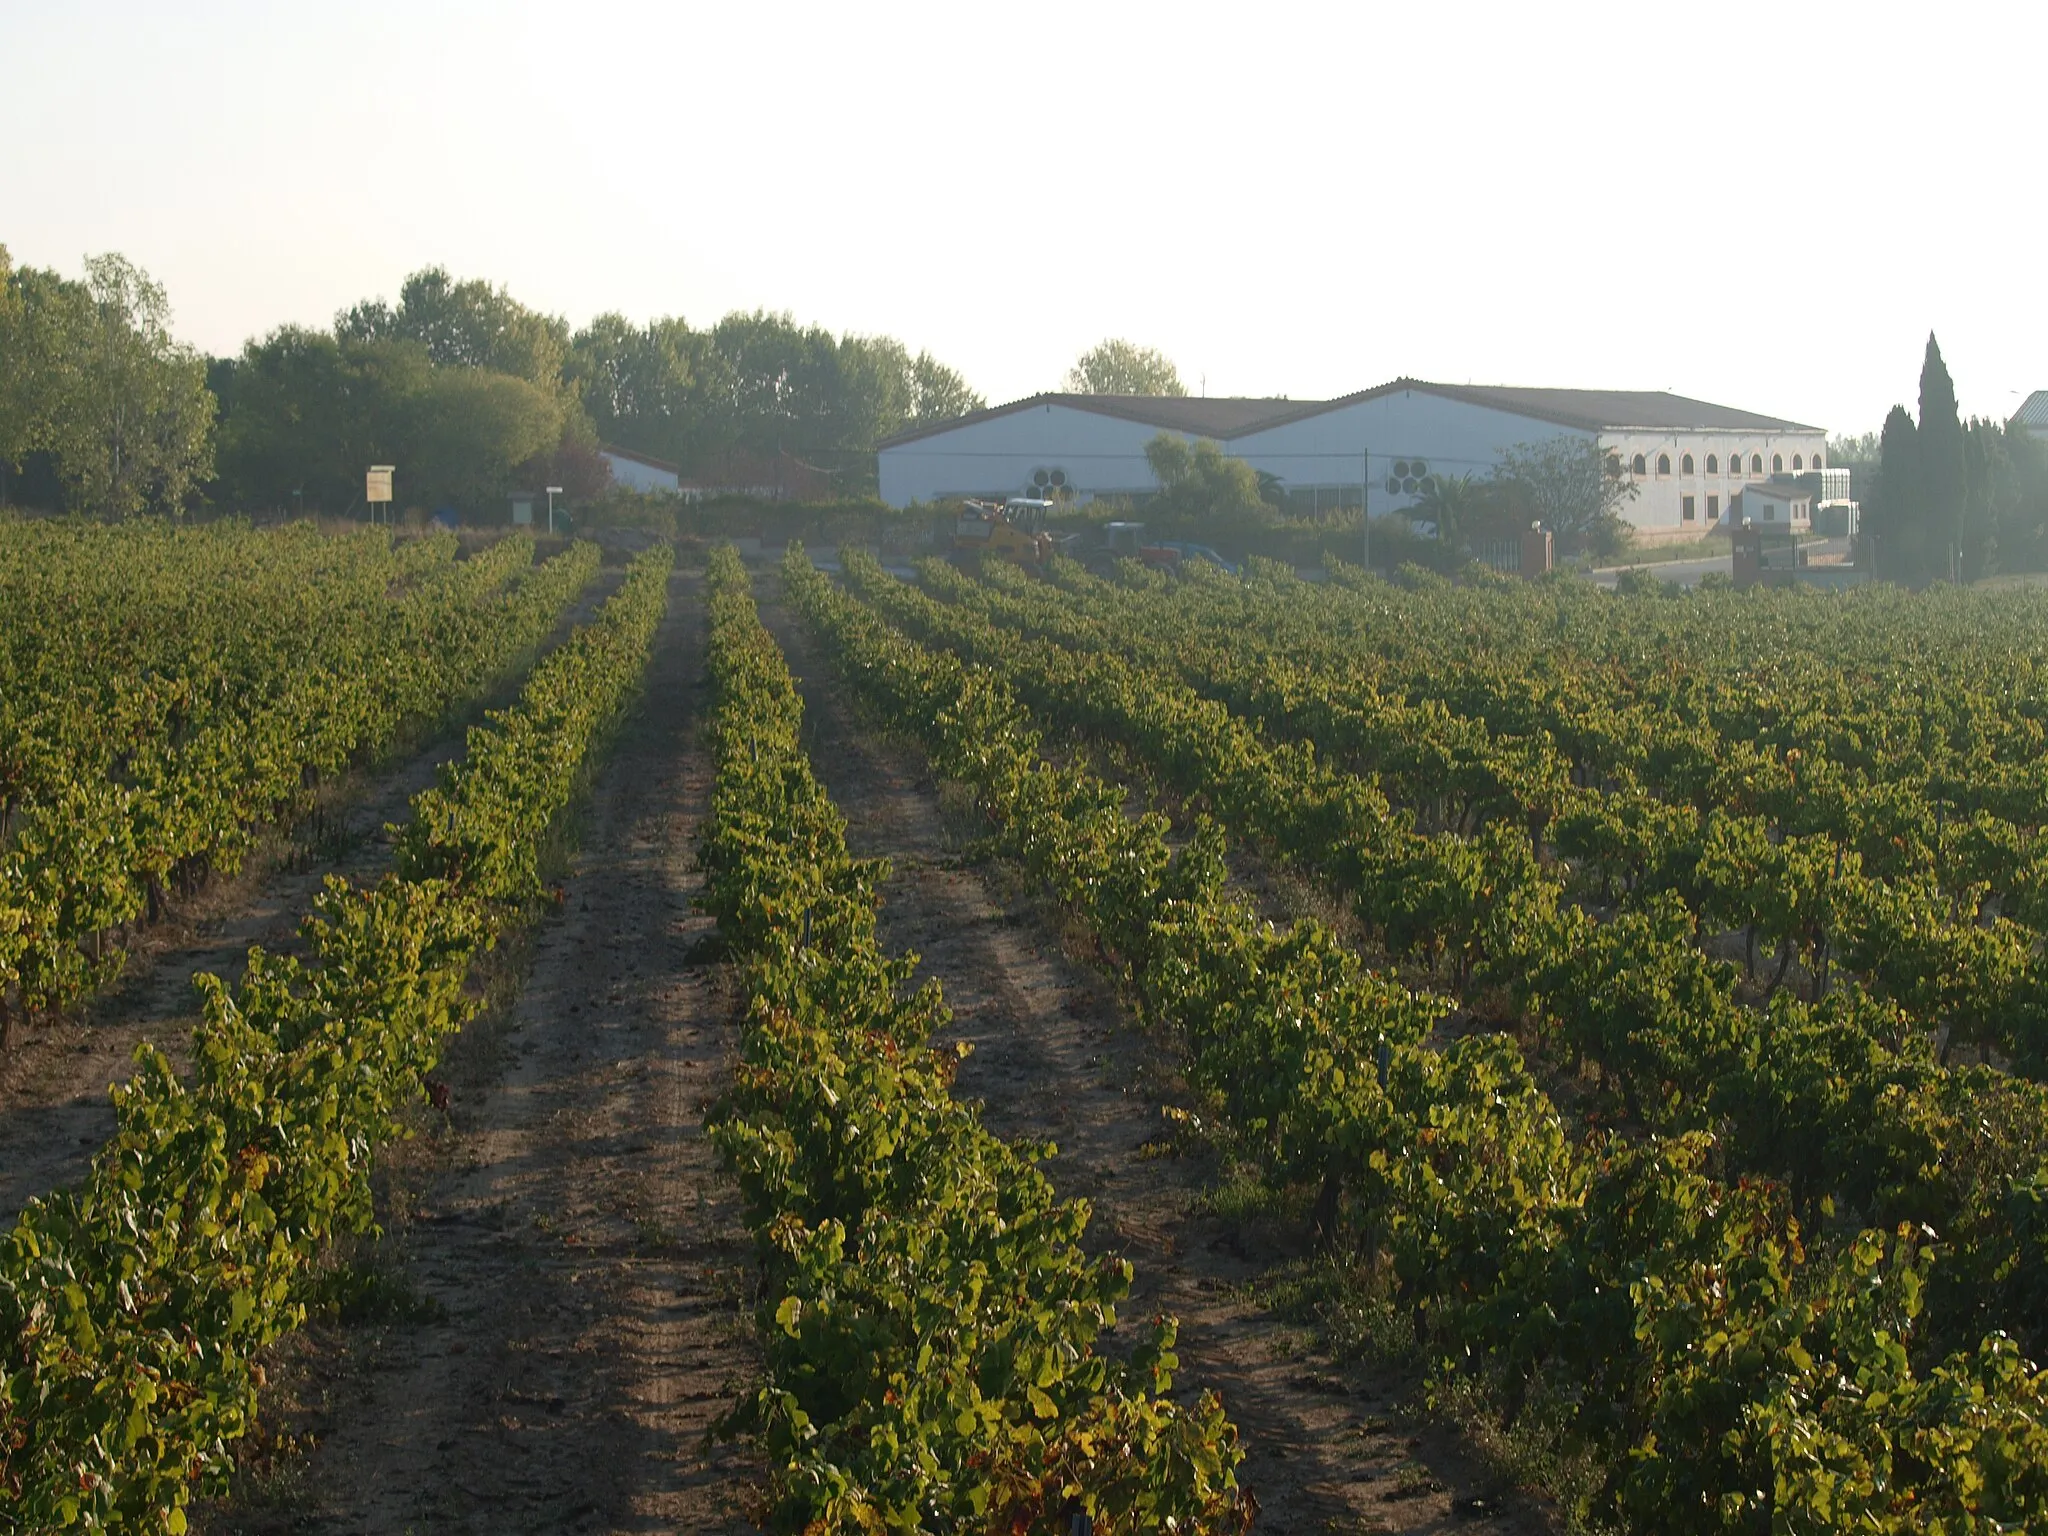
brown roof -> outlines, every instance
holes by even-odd
[[[1622,391],[1542,388],[1488,385],[1449,385],[1404,378],[1331,401],[1304,404],[1257,425],[1262,429],[1400,391],[1422,392],[1587,431],[1614,429],[1651,430],[1713,430],[1766,432],[1819,432],[1820,428],[1657,391]]]
[[[1243,433],[1274,418],[1293,412],[1304,403],[1272,398],[1158,396],[1057,393],[1045,393],[902,432],[883,440],[877,448],[893,447],[942,432],[1034,408],[1058,406],[1119,418],[1168,430],[1221,440]]]

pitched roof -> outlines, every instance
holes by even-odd
[[[1262,429],[1401,391],[1421,392],[1586,431],[1616,429],[1749,431],[1754,432],[1819,432],[1817,427],[1661,392],[1541,388],[1489,385],[1451,385],[1401,378],[1387,384],[1329,401],[1305,404],[1256,425]]]
[[[1303,402],[1268,398],[1164,396],[1055,393],[1045,393],[898,433],[876,445],[884,450],[929,436],[1034,408],[1059,406],[1219,440],[1236,436],[1275,417],[1295,411]]]
[[[2037,390],[2030,394],[2008,424],[2033,429],[2048,428],[2048,390]]]

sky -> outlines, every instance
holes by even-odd
[[[1405,375],[1434,381],[1668,390],[1851,433],[1875,430],[1893,402],[1913,403],[1926,335],[1937,333],[1965,412],[2005,417],[2048,378],[2048,309],[2037,297],[2048,215],[2039,177],[2038,70],[2048,51],[2048,6],[2014,3],[1547,4],[1037,3],[1032,6],[585,0],[573,5],[350,0],[347,4],[0,0],[0,239],[17,262],[76,274],[85,255],[119,250],[167,286],[181,337],[217,354],[286,322],[314,325],[436,263],[581,325],[605,310],[707,325],[729,310],[768,307],[839,332],[888,333],[953,365],[993,403],[1053,387],[1082,350],[1110,335],[1161,348],[1196,393],[1327,398]]]

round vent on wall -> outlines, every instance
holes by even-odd
[[[1033,471],[1031,486],[1033,492],[1041,499],[1054,499],[1068,487],[1068,478],[1063,468],[1055,467],[1039,467]]]
[[[1434,487],[1434,481],[1429,475],[1427,463],[1423,460],[1402,458],[1394,461],[1386,485],[1389,495],[1427,495]]]

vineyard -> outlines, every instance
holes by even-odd
[[[849,600],[794,559],[784,577],[884,721],[920,737],[940,774],[973,785],[1003,848],[1087,922],[1138,1010],[1184,1040],[1188,1073],[1278,1189],[1298,1189],[1321,1237],[1360,1259],[1360,1288],[1412,1317],[1416,1341],[1513,1416],[1534,1415],[1610,1469],[1577,1515],[1644,1529],[1989,1529],[2041,1520],[2048,1484],[2041,1376],[2044,1134],[2037,913],[2039,691],[2023,604],[1759,605],[1682,612],[1571,593],[1403,591],[1346,577],[1315,590],[1291,578],[1103,584],[1072,568],[1047,585],[924,567],[922,592],[848,555]],[[1233,879],[1227,835],[1308,872],[1345,902],[1347,925],[1269,922]],[[1704,630],[1696,663],[1673,664],[1684,621]],[[1127,815],[1133,792],[1173,811]]]
[[[0,1004],[12,1049],[121,984],[143,935],[320,795],[515,682],[394,828],[378,879],[329,878],[288,954],[253,948],[239,978],[202,977],[189,1065],[148,1046],[114,1090],[119,1127],[81,1182],[32,1201],[0,1244],[0,1530],[468,1529],[1123,1532],[1437,1528],[1459,1518],[1582,1532],[1984,1532],[2048,1527],[2048,1133],[2048,608],[2026,592],[1609,594],[1576,585],[1291,572],[887,569],[849,548],[828,576],[798,547],[770,574],[719,551],[703,572],[673,572],[666,545],[606,566],[597,548],[280,531],[22,526],[0,541]],[[416,1300],[353,1411],[277,1390],[347,1340],[321,1300],[365,1245]],[[296,1435],[309,1504],[265,1526],[250,1469]]]

